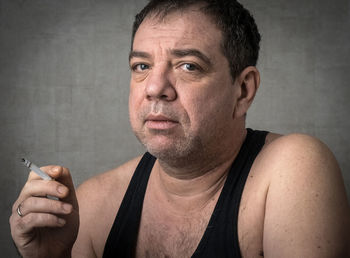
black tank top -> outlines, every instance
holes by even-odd
[[[231,167],[226,180],[208,224],[200,242],[192,256],[193,257],[241,257],[238,239],[237,222],[240,202],[245,183],[252,165],[257,155],[265,143],[266,131],[255,131],[247,128],[247,136],[238,154]],[[145,153],[138,165],[131,180],[108,237],[105,247],[103,257],[113,257],[130,258],[135,256],[136,247],[143,203],[149,177],[156,159],[150,153]]]

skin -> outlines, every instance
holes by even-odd
[[[10,218],[11,233],[20,253],[25,257],[69,257],[72,247],[77,236],[79,225],[79,209],[73,183],[68,169],[57,166],[48,166],[41,169],[55,179],[55,181],[47,181],[43,180],[32,171],[29,175],[28,180],[22,190],[12,209],[12,214]],[[46,195],[57,196],[61,201],[50,200],[46,198]],[[24,217],[19,217],[16,210],[19,204],[21,204],[21,212]]]
[[[246,135],[245,116],[259,86],[259,74],[255,67],[247,67],[234,81],[230,76],[228,64],[219,47],[221,34],[205,15],[194,6],[186,11],[169,14],[163,22],[149,16],[141,25],[135,36],[130,62],[131,69],[130,96],[130,121],[134,132],[153,154],[158,156],[150,177],[145,197],[136,252],[137,257],[189,257],[196,248],[202,236],[222,188],[229,168],[236,156]],[[326,146],[316,139],[309,136],[297,134],[284,136],[268,134],[264,147],[254,162],[244,189],[239,211],[238,230],[240,248],[243,257],[304,257],[348,257],[349,251],[350,212],[340,171],[335,159]],[[44,181],[31,174],[18,199],[14,204],[10,222],[13,239],[24,257],[66,257],[72,248],[72,257],[101,257],[105,243],[116,214],[133,173],[140,159],[138,157],[117,168],[87,180],[77,190],[79,213],[74,188],[67,169],[53,166],[44,168],[56,181]],[[51,239],[44,243],[40,242],[35,227],[40,227],[39,236],[50,235]],[[57,195],[62,200],[53,202],[38,196]],[[23,217],[19,217],[15,211],[20,203]],[[64,186],[62,194],[57,192],[58,186]],[[64,218],[65,225],[59,224],[59,218]],[[69,208],[63,209],[63,203],[68,203]],[[199,57],[198,51],[209,59]],[[42,228],[44,226],[54,227],[54,230]],[[58,246],[49,250],[47,246]]]
[[[154,20],[146,20],[140,27],[135,37],[133,50],[131,54],[130,64],[132,71],[129,102],[130,112],[130,121],[134,132],[152,154],[158,157],[168,170],[177,169],[173,173],[179,174],[179,169],[184,170],[182,174],[186,177],[201,174],[203,165],[214,167],[219,163],[232,158],[237,149],[230,147],[244,138],[243,130],[238,123],[225,123],[238,119],[233,117],[236,107],[236,99],[239,93],[239,87],[235,86],[229,74],[228,62],[221,52],[219,45],[202,39],[213,37],[213,38],[221,38],[221,33],[214,28],[207,30],[202,26],[194,26],[186,27],[188,20],[184,18],[176,22],[175,27],[171,28],[173,22],[173,17],[169,16],[166,22],[160,24]],[[194,50],[202,54],[203,58],[188,54],[183,56],[188,50]],[[215,141],[225,143],[224,148],[218,146]],[[216,164],[202,164],[206,160]],[[232,132],[239,132],[236,137]],[[195,16],[198,12],[191,11]],[[198,37],[194,43],[194,36]],[[215,153],[216,159],[211,156]],[[210,63],[205,61],[210,59]]]

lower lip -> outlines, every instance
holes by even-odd
[[[163,120],[147,120],[145,124],[147,128],[157,130],[168,130],[173,128],[178,125],[178,123],[173,121]]]

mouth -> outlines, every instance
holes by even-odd
[[[148,129],[157,130],[167,130],[171,129],[175,127],[179,124],[179,122],[175,120],[170,118],[163,115],[148,115],[145,120],[145,125]]]

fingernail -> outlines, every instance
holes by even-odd
[[[63,209],[68,212],[70,212],[72,207],[70,204],[64,203],[63,205]]]
[[[57,187],[57,191],[61,194],[64,194],[66,190],[66,188],[64,186],[60,185]]]
[[[65,225],[66,221],[64,219],[60,218],[58,218],[58,224],[63,225]]]

